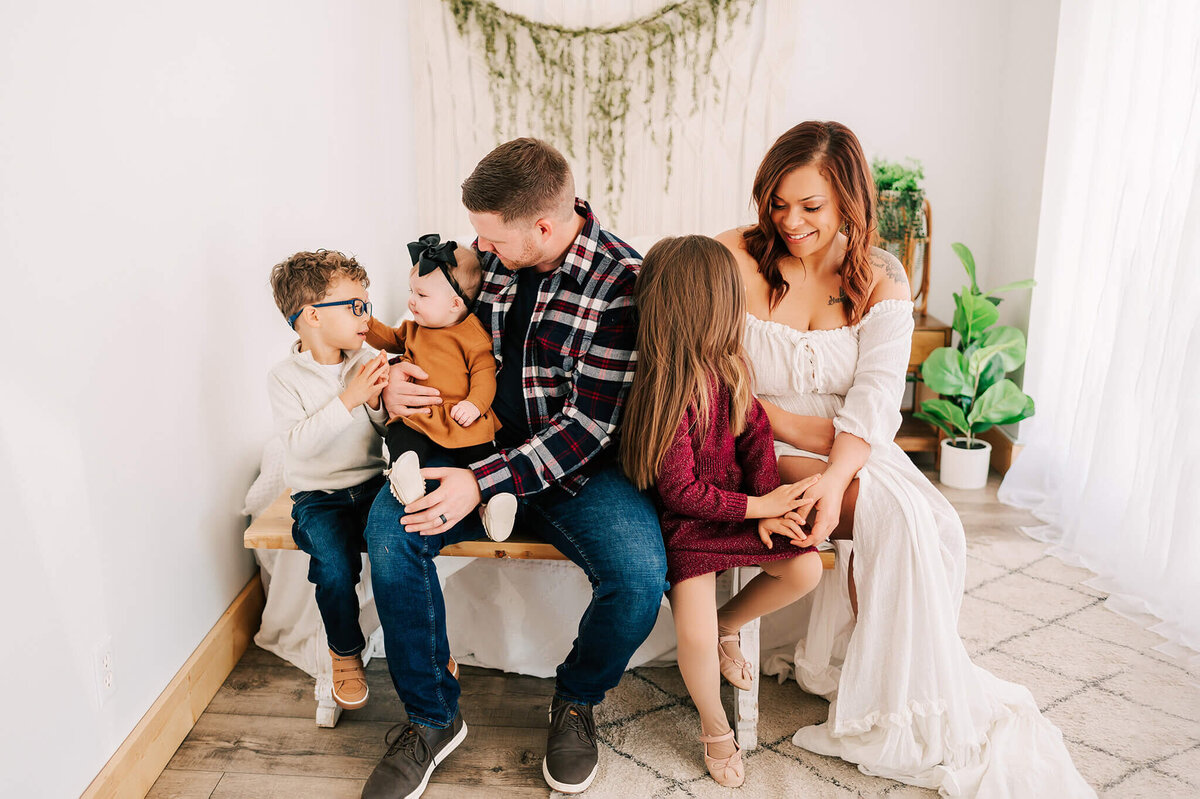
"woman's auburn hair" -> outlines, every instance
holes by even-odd
[[[782,275],[778,262],[790,254],[771,217],[771,205],[780,182],[795,169],[810,165],[816,166],[832,186],[835,196],[832,200],[842,219],[848,242],[841,273],[842,288],[848,300],[849,324],[856,324],[866,312],[872,280],[870,249],[876,230],[874,182],[858,139],[846,126],[836,122],[806,121],[795,126],[779,137],[766,154],[757,171],[752,190],[753,201],[757,208],[758,223],[743,233],[743,242],[769,287],[769,307],[772,311],[789,291],[789,285]]]
[[[689,406],[695,406],[699,422],[692,433],[702,439],[719,409],[713,409],[714,384],[724,385],[730,393],[729,431],[736,436],[743,432],[752,397],[750,369],[743,348],[746,313],[745,291],[734,257],[724,245],[706,236],[691,235],[660,240],[646,253],[633,293],[639,319],[636,369],[624,410],[619,449],[622,468],[633,484],[643,491],[655,484],[658,471]]]

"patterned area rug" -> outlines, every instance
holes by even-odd
[[[946,492],[961,513],[968,531],[967,589],[959,629],[975,662],[1003,678],[1026,685],[1035,696],[1043,713],[1060,728],[1079,770],[1103,797],[1200,797],[1200,675],[1154,649],[1163,639],[1102,607],[1103,595],[1081,583],[1093,575],[1043,554],[1044,546],[1017,533],[1012,523],[971,513],[969,492]],[[642,668],[632,671],[596,712],[602,742],[600,771],[587,797],[702,797],[734,795],[708,778],[702,761],[696,713],[676,668]],[[937,793],[863,775],[849,763],[808,753],[791,744],[791,735],[800,726],[826,719],[827,702],[804,693],[793,680],[782,685],[765,677],[760,696],[759,747],[746,756],[747,782],[738,795],[758,797],[934,797]]]

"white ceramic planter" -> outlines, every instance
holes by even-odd
[[[977,439],[974,442],[977,448],[967,449],[953,445],[956,441],[965,444],[966,438],[943,439],[940,446],[940,482],[949,487],[963,489],[977,489],[986,486],[990,466],[991,444]]]

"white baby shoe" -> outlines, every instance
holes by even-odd
[[[503,542],[510,536],[514,525],[518,506],[516,497],[509,493],[501,493],[496,495],[480,508],[483,525],[490,539],[497,542]]]
[[[417,454],[412,451],[406,451],[396,459],[390,470],[385,471],[391,492],[395,498],[405,505],[415,501],[425,495],[425,482],[420,473],[420,464]]]

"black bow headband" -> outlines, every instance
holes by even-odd
[[[441,242],[439,234],[425,234],[417,241],[407,245],[413,263],[421,277],[440,269],[456,294],[469,306],[471,302],[453,275],[451,270],[458,264],[454,253],[459,245],[454,241]]]

